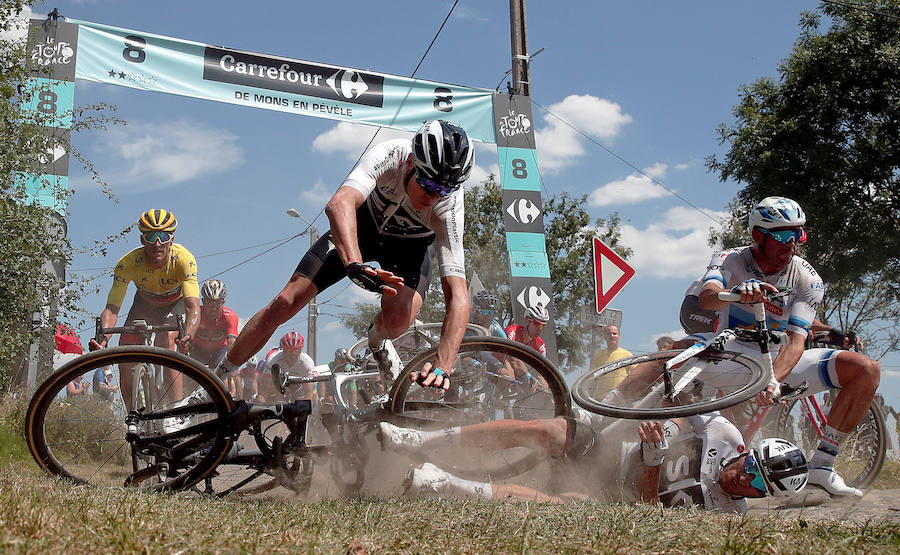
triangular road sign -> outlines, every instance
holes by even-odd
[[[595,236],[593,240],[593,260],[596,309],[598,315],[605,308],[635,274],[635,270],[628,265],[623,259],[608,246]]]

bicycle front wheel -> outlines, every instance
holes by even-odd
[[[404,371],[393,384],[390,399],[390,408],[398,425],[422,429],[436,429],[456,426],[479,425],[499,431],[503,426],[514,427],[509,421],[532,421],[571,416],[571,405],[567,385],[551,362],[534,350],[520,343],[500,338],[483,336],[463,338],[450,378],[451,385],[448,391],[422,387],[410,381],[408,373],[421,371],[424,364],[433,361],[437,352],[436,347],[421,353],[406,365]],[[428,455],[450,472],[465,478],[498,480],[524,473],[542,461],[529,446],[506,447],[493,445],[463,455],[458,448],[436,450]],[[534,378],[525,380],[525,374],[530,374]]]
[[[754,396],[763,390],[769,380],[758,361],[741,353],[731,352],[703,352],[679,365],[666,376],[663,365],[682,351],[670,350],[629,357],[600,367],[581,376],[574,384],[572,394],[575,402],[586,410],[605,416],[630,419],[650,419],[684,417],[718,410],[738,404]],[[680,392],[672,390],[677,385],[683,386]],[[685,376],[695,376],[688,380]]]
[[[886,456],[887,432],[884,417],[879,407],[873,403],[858,426],[843,443],[834,463],[834,468],[849,486],[861,489],[869,487],[881,471]],[[804,403],[802,399],[790,401],[780,407],[776,421],[777,435],[799,446],[810,459],[818,446],[819,436],[804,408]]]
[[[221,381],[193,359],[175,352],[153,346],[119,346],[86,354],[66,364],[41,384],[31,401],[26,414],[26,443],[38,465],[49,474],[76,482],[116,487],[132,486],[153,490],[180,490],[191,486],[214,468],[227,454],[233,439],[226,426],[232,406],[231,399]],[[67,396],[67,385],[79,380],[91,383],[96,372],[102,372],[116,389],[90,395]]]
[[[402,334],[391,341],[404,365],[417,355],[427,349],[437,346],[441,338],[442,323],[427,323],[423,324],[415,324]],[[348,349],[348,353],[352,360],[364,354],[368,348],[368,340],[363,338]],[[466,329],[465,336],[486,336],[490,334],[489,330],[476,324],[468,323]]]

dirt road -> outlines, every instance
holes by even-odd
[[[748,515],[759,515],[811,519],[850,520],[856,522],[874,522],[887,521],[900,524],[900,489],[880,490],[868,490],[861,499],[831,499],[823,490],[811,486],[795,499],[786,500],[770,498],[752,501]]]

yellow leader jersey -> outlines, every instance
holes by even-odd
[[[194,256],[184,247],[179,244],[173,244],[170,249],[168,264],[155,270],[146,266],[143,247],[138,247],[121,258],[115,268],[113,285],[108,296],[107,304],[118,306],[122,306],[129,282],[133,282],[143,297],[149,301],[161,304],[171,303],[182,297],[199,298],[199,289],[197,277],[197,266]]]

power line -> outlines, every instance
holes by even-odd
[[[605,151],[609,154],[628,166],[647,178],[653,183],[669,192],[673,195],[705,216],[715,222],[718,226],[722,226],[722,222],[681,195],[658,181],[641,169],[603,145],[599,142],[564,119],[558,116],[532,99],[533,104],[537,106],[549,114]]]
[[[835,0],[820,0],[824,3],[845,7],[851,9],[857,10],[894,20],[900,20],[898,16],[864,7],[859,5],[842,2]]]

